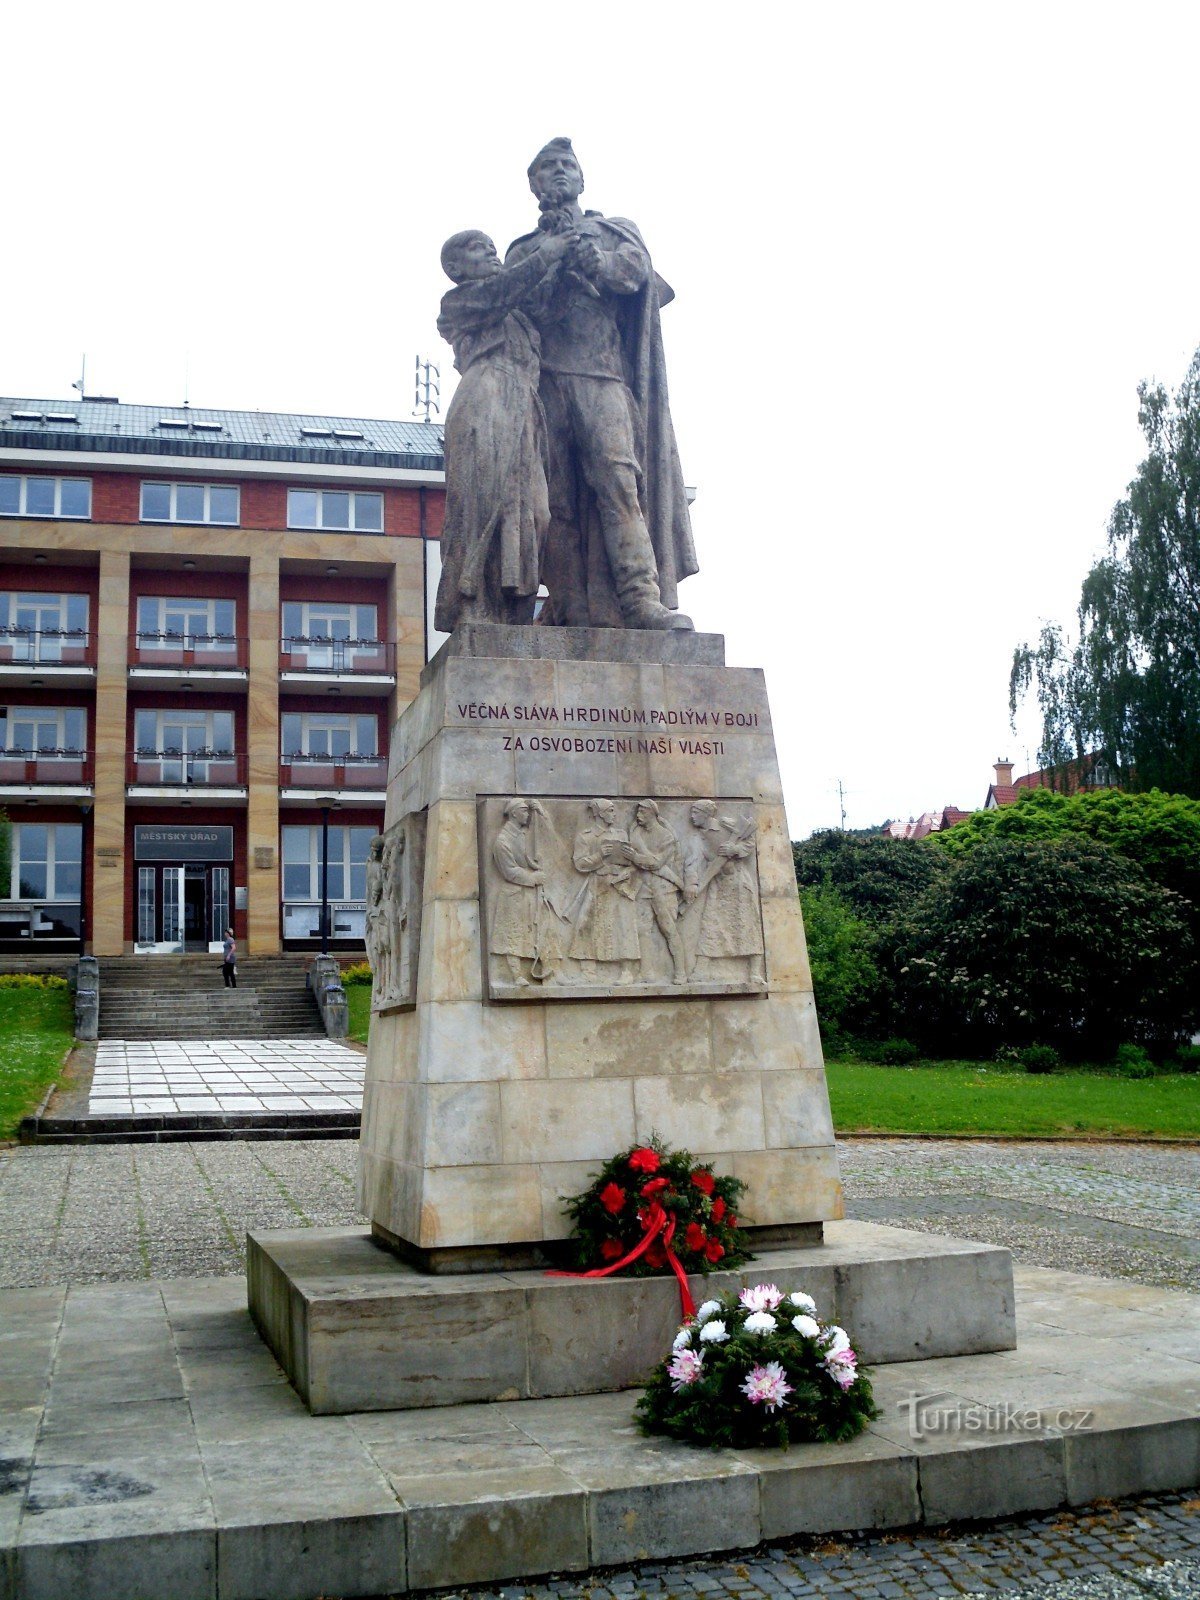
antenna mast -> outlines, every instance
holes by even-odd
[[[423,362],[418,352],[415,359],[415,400],[412,416],[423,416],[423,420],[428,424],[431,420],[430,412],[440,413],[440,368],[427,360]]]
[[[79,379],[72,384],[72,388],[77,390],[82,401],[86,396],[86,353],[84,353],[81,359],[81,373]]]

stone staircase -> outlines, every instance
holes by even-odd
[[[100,1005],[99,1038],[133,1040],[257,1039],[325,1036],[316,1001],[306,984],[307,959],[303,957],[239,958],[237,990],[224,989],[218,956],[198,956],[142,956],[100,959]]]

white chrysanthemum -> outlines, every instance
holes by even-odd
[[[777,1319],[766,1311],[759,1310],[751,1313],[746,1319],[744,1326],[746,1331],[752,1333],[766,1335],[774,1332],[777,1326]]]
[[[751,1312],[763,1312],[772,1311],[780,1305],[783,1299],[783,1294],[775,1284],[759,1284],[742,1289],[739,1295],[740,1304]]]
[[[707,1300],[700,1305],[695,1313],[696,1322],[705,1323],[720,1310],[720,1303],[716,1300]]]
[[[682,1349],[690,1348],[691,1342],[691,1336],[689,1328],[682,1326],[675,1336],[672,1343],[672,1350],[677,1352]]]
[[[850,1348],[850,1341],[844,1329],[837,1325],[831,1325],[826,1331],[825,1339],[827,1354],[836,1355]]]
[[[793,1292],[789,1296],[790,1303],[803,1313],[811,1317],[816,1317],[816,1303],[810,1296],[802,1292]]]
[[[724,1320],[714,1318],[706,1321],[700,1330],[699,1338],[703,1342],[725,1342],[729,1336]]]
[[[818,1337],[820,1331],[818,1322],[811,1316],[802,1314],[795,1316],[792,1320],[792,1326],[800,1334],[805,1337],[814,1339]]]

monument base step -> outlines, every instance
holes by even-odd
[[[541,1574],[690,1557],[803,1535],[1006,1517],[1145,1492],[1192,1489],[1200,1480],[1200,1327],[1196,1295],[1022,1266],[1018,1349],[873,1369],[878,1419],[848,1445],[797,1445],[788,1450],[709,1451],[637,1432],[630,1393],[311,1418],[246,1317],[244,1284],[231,1277],[0,1292],[0,1430],[10,1492],[0,1497],[0,1597],[23,1600],[315,1600],[532,1579]]]
[[[597,1393],[636,1386],[665,1354],[680,1320],[679,1289],[672,1276],[584,1280],[517,1271],[430,1276],[398,1258],[361,1228],[290,1230],[248,1235],[247,1276],[250,1313],[269,1347],[314,1416]],[[1016,1345],[1012,1264],[1008,1250],[857,1221],[826,1223],[824,1242],[807,1248],[764,1250],[743,1268],[690,1279],[695,1300],[761,1281],[812,1294],[822,1318],[845,1326],[865,1363],[904,1362],[1008,1350]]]

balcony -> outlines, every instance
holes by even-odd
[[[310,693],[315,688],[344,686],[356,695],[387,695],[395,685],[395,644],[373,639],[335,639],[327,637],[288,636],[281,639],[280,662],[280,689],[282,693]]]
[[[247,796],[245,755],[232,752],[204,749],[190,750],[141,748],[128,752],[126,774],[127,798],[142,804],[188,804],[194,800],[207,804],[244,804]]]
[[[136,687],[167,688],[201,684],[222,689],[245,687],[248,680],[248,643],[246,639],[223,635],[140,632],[130,636],[129,680]]]
[[[387,757],[346,755],[334,757],[294,753],[280,758],[280,802],[284,805],[313,805],[318,796],[327,795],[335,797],[340,805],[381,806],[386,799]]]
[[[30,629],[11,626],[0,628],[0,686],[17,687],[36,687],[68,684],[89,685],[95,681],[95,638],[85,629]]]
[[[0,749],[0,798],[13,800],[26,799],[50,800],[91,798],[93,791],[93,752],[70,748],[37,750],[10,747]]]

